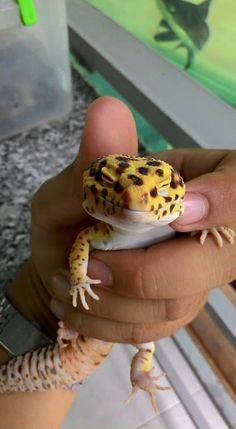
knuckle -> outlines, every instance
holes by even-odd
[[[138,344],[144,342],[146,341],[143,338],[143,329],[142,325],[137,324],[133,324],[131,325],[130,340],[131,344]]]
[[[133,285],[134,292],[135,296],[137,296],[140,298],[145,298],[146,293],[145,288],[146,281],[145,280],[145,269],[143,265],[144,264],[138,264],[136,268],[132,274],[132,278],[133,277],[130,283],[131,284]]]
[[[151,324],[147,325],[148,324],[133,324],[131,327],[130,339],[130,343],[133,344],[140,344],[153,341],[155,338],[156,340],[155,333],[155,325]]]
[[[202,308],[206,301],[208,294],[207,292],[201,292],[203,293],[196,294],[189,297],[185,297],[180,299],[173,299],[168,301],[166,305],[166,313],[167,321],[176,321],[184,319],[186,317],[191,317],[191,315],[196,313],[197,312]]]
[[[167,301],[166,302],[166,320],[168,321],[172,321],[178,319],[179,319],[186,314],[187,309],[185,304],[184,306],[183,303],[181,299],[172,299]]]
[[[141,260],[139,259],[134,271],[133,270],[132,277],[130,283],[133,284],[134,293],[138,298],[147,299],[155,299],[158,297],[160,288],[159,284],[162,280],[159,281],[159,275],[157,279],[157,272],[159,273],[158,269],[154,266],[150,264],[150,255],[152,259],[152,257],[148,251],[143,251],[141,256]]]

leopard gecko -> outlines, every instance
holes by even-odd
[[[153,158],[113,154],[99,159],[91,163],[84,173],[83,178],[84,197],[83,208],[90,215],[100,222],[79,232],[72,247],[69,258],[72,303],[76,308],[78,296],[85,309],[89,309],[85,294],[98,301],[99,297],[90,286],[99,284],[101,280],[88,278],[87,271],[89,253],[92,249],[111,250],[144,248],[172,237],[176,232],[168,225],[182,214],[185,191],[185,186],[183,180],[178,172],[166,162]],[[46,390],[61,387],[72,388],[95,371],[98,366],[110,352],[112,344],[99,340],[85,337],[71,329],[64,322],[60,321],[58,331],[58,340],[56,344],[40,348],[10,360],[7,364],[0,366],[0,392]],[[155,389],[166,390],[169,386],[160,386],[155,382],[164,375],[154,375],[152,367],[152,360],[156,345],[152,342],[143,344],[136,344],[137,352],[132,360],[130,374],[132,390],[128,400],[132,398],[139,389],[146,391],[149,395],[154,409],[157,409]],[[202,245],[209,231],[213,234],[219,246],[223,245],[223,236],[232,244],[234,239],[234,231],[227,227],[221,227],[202,231],[200,240]]]

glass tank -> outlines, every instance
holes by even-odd
[[[93,5],[150,47],[165,57],[179,68],[205,86],[211,91],[233,106],[236,106],[236,27],[235,23],[236,11],[236,0],[127,0],[123,1],[117,0],[87,0]]]

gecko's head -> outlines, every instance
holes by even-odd
[[[151,158],[147,158],[123,155],[110,155],[92,162],[89,167],[85,170],[83,178],[84,196],[84,201],[83,206],[88,213],[97,218],[111,223],[109,218],[115,219],[126,223],[142,223],[146,224],[155,223],[169,223],[180,215],[183,210],[183,201],[185,190],[184,182],[180,176],[170,165],[163,161]]]

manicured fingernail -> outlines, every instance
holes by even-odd
[[[54,298],[53,298],[50,303],[50,308],[54,315],[59,319],[63,319],[65,314],[65,308],[64,304]]]
[[[206,197],[200,194],[188,192],[185,197],[184,204],[184,212],[176,221],[177,224],[182,225],[189,225],[198,222],[203,219],[205,218],[208,213],[209,209],[209,205],[208,201]]]
[[[88,267],[88,271],[89,277],[101,280],[101,284],[105,286],[109,286],[112,285],[112,274],[109,268],[109,267],[99,260],[92,257],[90,257]]]

